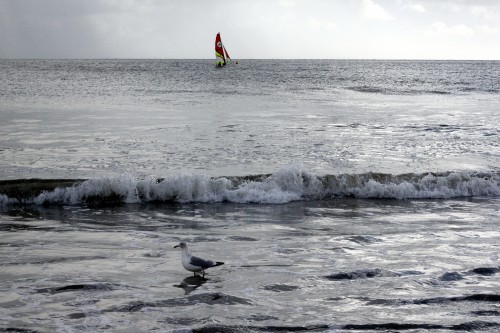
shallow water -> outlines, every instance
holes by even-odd
[[[499,199],[381,201],[348,199],[339,200],[296,202],[283,205],[195,204],[155,204],[94,208],[68,206],[11,210],[1,215],[2,238],[1,305],[4,328],[28,329],[41,332],[64,331],[84,332],[101,331],[124,332],[149,331],[166,331],[184,328],[221,331],[264,330],[372,331],[376,329],[422,331],[485,329],[492,332],[498,330],[500,232],[498,228]],[[208,270],[205,278],[195,277],[180,265],[180,253],[172,247],[181,240],[188,241],[192,252],[203,257],[224,261],[225,265]]]

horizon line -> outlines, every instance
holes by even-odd
[[[463,59],[441,58],[232,58],[231,61],[242,60],[279,60],[283,61],[298,60],[336,60],[341,61],[352,60],[385,61],[500,61],[500,59]],[[102,57],[88,58],[84,57],[80,58],[62,58],[42,57],[38,58],[34,57],[4,58],[0,57],[0,61],[3,60],[180,60],[178,61],[187,60],[203,60],[210,61],[215,59],[209,58],[139,58],[117,57],[116,58],[110,57]]]

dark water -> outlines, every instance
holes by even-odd
[[[459,332],[466,331],[497,332],[500,328],[500,139],[500,62],[412,61],[278,61],[239,60],[239,65],[216,70],[212,61],[136,60],[0,60],[0,332],[268,332]],[[226,264],[208,270],[205,279],[183,269],[179,253],[173,246],[185,240],[194,254]]]

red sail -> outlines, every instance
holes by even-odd
[[[216,58],[221,58],[222,61],[225,62],[223,46],[221,41],[220,34],[219,32],[216,36],[215,42],[215,46]]]
[[[223,47],[225,53],[225,57],[228,59],[230,59],[230,58],[229,54],[228,54],[226,49],[224,48],[226,47]]]

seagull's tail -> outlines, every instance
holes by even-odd
[[[214,266],[217,266],[224,265],[224,262],[216,262]]]

